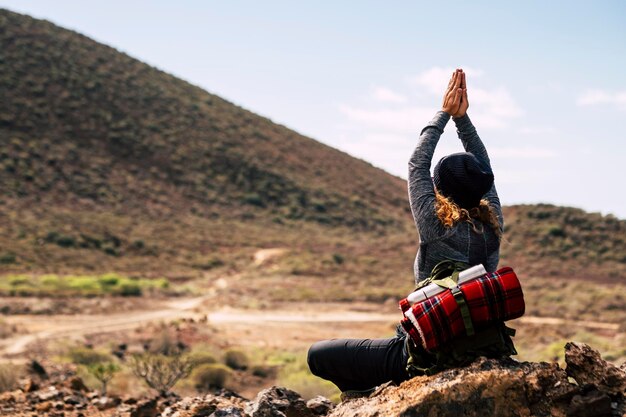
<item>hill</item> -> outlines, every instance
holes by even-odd
[[[0,10],[0,93],[3,98],[0,120],[0,273],[100,274],[111,271],[139,277],[164,276],[177,284],[198,278],[209,282],[219,276],[239,277],[249,287],[271,288],[278,281],[282,287],[272,297],[341,299],[364,298],[378,300],[401,293],[411,286],[412,262],[418,241],[408,207],[404,181],[366,163],[302,135],[75,32],[7,10]],[[502,262],[510,262],[529,274],[623,280],[626,270],[626,221],[574,209],[543,205],[505,207],[506,235],[502,250]],[[259,249],[279,248],[281,255],[257,264],[251,261]],[[10,288],[26,291],[23,276]]]
[[[0,86],[4,104],[0,116],[0,130],[3,140],[0,178],[7,187],[5,196],[24,198],[33,197],[72,207],[86,200],[111,209],[134,209],[156,213],[173,211],[212,214],[255,212],[244,208],[246,204],[267,209],[262,215],[290,219],[302,219],[334,224],[367,225],[397,223],[406,209],[402,196],[403,182],[364,162],[294,132],[77,33],[60,28],[53,24],[3,10],[0,16],[2,55]]]

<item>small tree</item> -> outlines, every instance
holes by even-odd
[[[87,371],[95,377],[102,385],[102,395],[105,396],[107,392],[107,384],[113,377],[116,372],[119,371],[119,367],[115,363],[109,362],[104,363],[98,363],[87,366]]]
[[[166,396],[169,391],[179,380],[188,376],[193,368],[193,363],[188,357],[184,357],[180,355],[170,356],[155,354],[144,353],[135,355],[130,359],[130,367],[133,373],[138,377],[142,378],[150,388],[155,389],[162,397]]]

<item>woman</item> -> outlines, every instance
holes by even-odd
[[[502,234],[502,217],[500,205],[493,182],[493,176],[486,150],[467,115],[468,104],[465,74],[458,68],[452,75],[444,96],[442,109],[422,131],[418,144],[410,160],[408,185],[411,209],[420,236],[420,244],[415,263],[415,277],[418,282],[428,277],[436,264],[445,259],[460,261],[473,265],[482,263],[489,272],[495,271],[498,263],[500,238]],[[311,346],[308,355],[308,361],[311,372],[315,375],[331,381],[342,391],[367,391],[388,381],[399,383],[409,378],[406,369],[408,354],[405,344],[406,335],[400,332],[396,337],[384,339],[336,339],[318,342]],[[431,160],[439,138],[451,116],[454,121],[466,152],[445,156],[435,167],[433,180],[430,175]]]
[[[447,259],[464,262],[472,265],[483,264],[488,272],[495,272],[499,258],[499,248],[503,222],[500,202],[494,184],[494,179],[487,152],[466,112],[469,105],[464,71],[457,69],[452,76],[445,94],[442,109],[421,132],[419,142],[410,160],[408,185],[411,209],[419,233],[420,243],[414,266],[416,282],[427,278],[436,264],[442,260]],[[441,134],[451,115],[456,125],[458,135],[462,142],[466,152],[449,155],[441,159],[434,169],[434,177],[430,176],[431,160]]]

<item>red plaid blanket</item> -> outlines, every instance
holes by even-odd
[[[468,306],[473,325],[476,330],[484,328],[495,322],[506,321],[520,317],[524,314],[525,306],[521,285],[514,271],[509,267],[504,267],[495,272],[483,276],[464,283],[459,286]],[[427,351],[432,351],[447,343],[457,336],[465,334],[465,328],[461,312],[451,290],[446,290],[436,295],[410,306],[406,300],[399,302],[405,316],[401,323],[416,344],[421,344]]]

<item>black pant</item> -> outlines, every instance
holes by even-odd
[[[308,354],[308,362],[310,370],[314,375],[332,381],[341,391],[354,390],[366,390],[389,381],[399,383],[410,378],[405,369],[408,357],[405,347],[405,337],[394,337],[385,339],[334,339],[317,342],[310,347]]]

